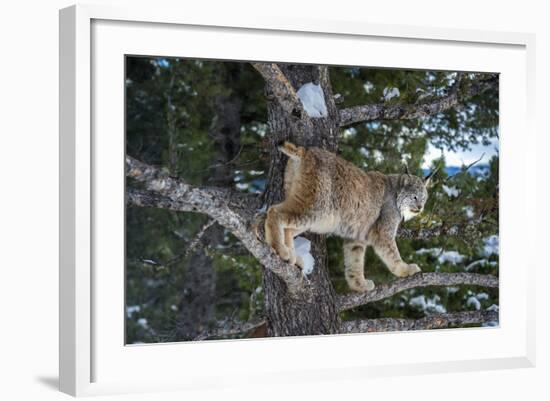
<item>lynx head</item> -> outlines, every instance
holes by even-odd
[[[406,221],[421,213],[428,198],[427,188],[430,181],[431,175],[425,179],[415,176],[407,174],[404,174],[399,177],[399,187],[397,195],[397,205],[402,216]]]

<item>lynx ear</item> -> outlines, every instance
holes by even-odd
[[[400,175],[399,179],[399,183],[401,187],[406,186],[409,182],[410,175],[408,173]]]

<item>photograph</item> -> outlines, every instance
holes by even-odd
[[[125,55],[125,306],[125,345],[214,340],[228,340],[446,329],[492,330],[499,327],[499,74],[491,72],[424,70],[368,66],[297,64],[275,61],[214,60],[165,56]]]

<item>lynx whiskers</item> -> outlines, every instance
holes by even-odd
[[[364,257],[367,246],[371,246],[394,276],[405,277],[421,271],[417,264],[408,264],[402,260],[395,239],[398,226],[403,219],[407,220],[419,214],[423,209],[428,197],[427,188],[431,175],[425,179],[408,174],[393,174],[387,175],[374,171],[365,172],[351,163],[332,153],[316,147],[305,148],[286,142],[279,149],[289,157],[285,170],[284,183],[285,200],[269,208],[265,224],[266,240],[284,260],[302,267],[302,261],[295,255],[293,237],[307,231],[322,234],[332,234],[344,238],[344,259],[346,280],[352,290],[362,292],[374,289],[374,282],[364,277]]]

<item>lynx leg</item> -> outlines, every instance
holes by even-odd
[[[290,257],[289,251],[287,247],[284,242],[284,229],[278,209],[281,205],[275,205],[268,210],[266,219],[265,224],[265,237],[266,241],[276,252],[282,259],[288,261]]]
[[[294,213],[291,213],[284,210],[284,204],[280,204],[271,207],[268,211],[265,226],[265,230],[266,242],[273,247],[282,259],[293,264],[297,263],[294,251],[294,245],[293,240],[294,236],[306,229],[301,227],[302,218]]]
[[[388,269],[397,277],[404,277],[412,275],[421,271],[417,264],[408,264],[402,260],[398,248],[394,239],[383,235],[376,235],[372,240],[373,247],[376,253],[382,260]]]
[[[349,287],[354,291],[363,292],[373,290],[375,286],[373,281],[365,279],[364,274],[364,257],[367,245],[365,241],[346,241],[344,244],[344,253],[345,277]]]
[[[289,259],[289,263],[293,264],[297,264],[297,258],[295,253],[294,242],[295,230],[294,230],[290,228],[284,228],[284,242],[286,246],[290,256]]]

